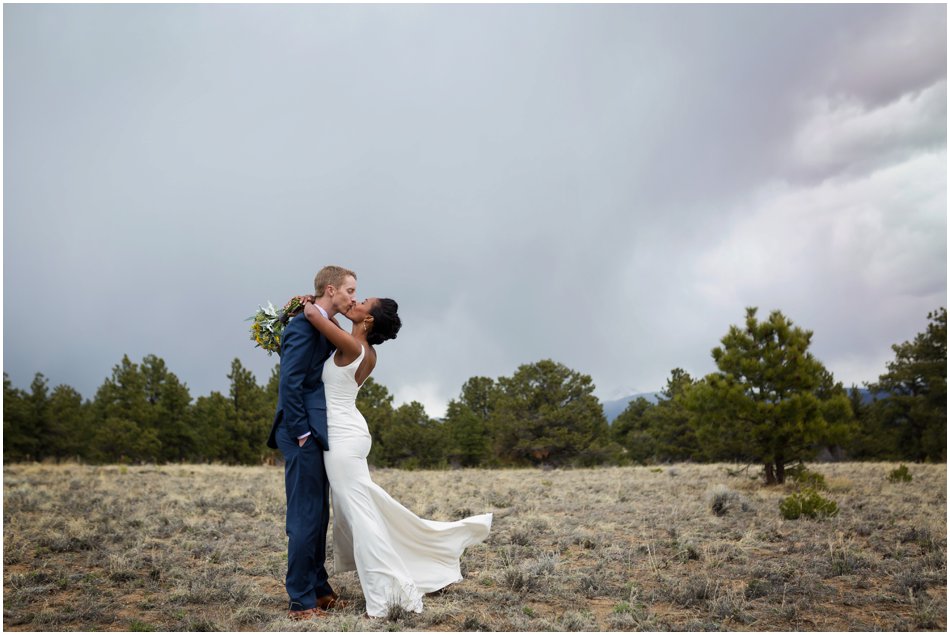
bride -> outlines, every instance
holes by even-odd
[[[352,333],[347,333],[323,315],[316,306],[308,302],[304,310],[306,317],[338,350],[324,364],[323,377],[327,407],[329,448],[324,454],[326,472],[332,492],[334,564],[335,573],[357,570],[365,599],[367,615],[374,617],[385,617],[390,606],[396,605],[413,612],[422,612],[422,596],[461,580],[460,557],[466,547],[482,541],[488,536],[492,519],[490,512],[453,522],[441,522],[419,518],[371,480],[367,460],[372,441],[364,418],[356,407],[357,392],[376,366],[377,356],[374,346],[395,337],[401,325],[395,300],[370,298],[352,307],[345,315],[353,324]]]

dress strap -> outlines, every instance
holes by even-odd
[[[361,352],[357,358],[346,367],[348,368],[354,366],[358,367],[360,362],[361,362],[365,355],[365,349],[361,344]]]

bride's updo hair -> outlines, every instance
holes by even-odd
[[[381,298],[370,311],[370,315],[374,318],[372,329],[368,335],[367,340],[370,345],[377,345],[391,339],[395,339],[401,326],[401,321],[398,315],[398,303],[394,300],[385,298]]]

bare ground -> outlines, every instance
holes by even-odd
[[[823,520],[783,520],[777,505],[795,486],[765,487],[732,464],[555,470],[374,471],[374,479],[415,513],[446,521],[488,510],[496,518],[488,542],[468,549],[463,559],[464,581],[426,599],[422,615],[392,613],[389,620],[369,620],[355,573],[331,574],[331,582],[352,604],[324,620],[297,624],[286,619],[283,581],[286,559],[282,471],[281,467],[13,465],[3,467],[3,624],[5,630],[223,631],[405,631],[844,630],[946,630],[947,465],[911,465],[911,483],[891,483],[886,478],[896,463],[813,465],[830,487],[823,494],[839,503],[839,515]]]

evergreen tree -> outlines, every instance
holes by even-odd
[[[228,463],[236,462],[234,457],[239,454],[233,447],[235,440],[233,425],[236,418],[233,401],[219,392],[213,391],[207,396],[198,397],[190,412],[191,425],[200,449],[199,458],[204,461],[216,461]]]
[[[647,426],[655,441],[655,453],[660,460],[673,462],[700,459],[701,451],[693,428],[692,415],[686,405],[686,397],[694,382],[690,375],[682,369],[676,368],[672,370],[665,389],[662,393],[655,408],[651,410],[647,418]]]
[[[124,355],[120,363],[113,367],[111,377],[106,379],[97,391],[93,403],[97,418],[103,421],[110,417],[124,419],[138,423],[148,423],[148,403],[145,387],[145,380],[137,364],[132,363],[128,356]]]
[[[89,439],[93,433],[90,418],[90,404],[84,403],[80,394],[69,385],[58,385],[51,393],[46,413],[48,421],[47,426],[51,433],[49,448],[52,456],[58,460],[73,458],[88,458]]]
[[[868,410],[868,406],[865,404],[864,397],[856,385],[852,384],[851,388],[848,391],[848,397],[851,407],[851,409],[856,421],[860,422],[864,420]]]
[[[877,434],[890,440],[899,458],[921,461],[946,461],[947,399],[947,316],[945,307],[928,314],[929,325],[914,340],[892,346],[896,358],[887,364],[887,371],[869,388],[880,398],[872,404],[869,420],[871,434]]]
[[[487,422],[462,401],[458,400],[451,400],[448,405],[444,422],[447,438],[447,457],[453,465],[468,467],[478,466],[488,460],[490,451],[490,441]]]
[[[493,379],[481,376],[475,376],[468,379],[463,385],[458,399],[449,402],[444,420],[447,442],[447,458],[455,466],[475,467],[491,461],[491,441],[490,422],[495,410],[499,394],[498,386]]]
[[[37,372],[31,384],[28,400],[32,425],[36,441],[34,448],[34,455],[39,461],[51,455],[50,444],[52,440],[53,432],[50,427],[48,414],[49,398],[48,381],[44,375]]]
[[[783,483],[785,464],[811,458],[822,444],[843,438],[853,428],[853,418],[846,394],[827,383],[830,375],[808,350],[813,334],[796,326],[779,311],[773,311],[768,320],[760,322],[756,319],[756,308],[748,308],[744,328],[733,326],[712,353],[719,370],[694,385],[687,393],[686,405],[696,415],[695,426],[698,441],[712,455],[755,460],[764,464],[766,483]]]
[[[278,362],[272,370],[269,380],[265,387],[266,402],[267,406],[272,412],[276,412],[279,395],[280,371],[280,365]]]
[[[470,378],[463,384],[459,400],[464,405],[482,421],[486,423],[490,420],[495,410],[499,394],[499,386],[493,379],[481,376],[475,376]]]
[[[233,406],[234,418],[229,429],[231,443],[228,446],[231,454],[225,459],[231,463],[258,464],[267,454],[265,442],[269,434],[274,411],[268,409],[268,400],[265,390],[257,384],[255,377],[249,370],[245,369],[239,359],[232,360],[231,373],[227,376],[231,383],[229,395]]]
[[[421,403],[415,401],[400,406],[393,412],[391,424],[381,431],[382,446],[380,459],[383,465],[409,469],[437,467],[445,463],[446,438],[444,426],[427,415]]]
[[[36,436],[32,426],[31,411],[28,396],[23,390],[14,388],[8,374],[4,371],[3,378],[3,439],[4,461],[9,462],[29,460],[35,458],[36,446]]]
[[[588,451],[600,457],[609,444],[607,423],[599,400],[593,395],[594,385],[590,376],[581,374],[551,360],[543,360],[537,363],[520,366],[512,377],[499,377],[498,384],[500,392],[492,417],[496,454],[514,464],[541,464],[564,465],[576,461],[585,462]]]
[[[140,368],[125,355],[120,363],[113,367],[112,374],[98,389],[92,404],[92,410],[96,421],[88,455],[96,462],[123,462],[158,461],[161,454],[161,445],[154,421],[154,417],[146,388],[146,380]]]
[[[656,439],[650,428],[651,418],[648,416],[656,406],[642,396],[628,403],[626,407],[614,420],[611,425],[611,438],[625,450],[625,458],[629,461],[644,464],[656,458],[657,452]]]
[[[160,449],[160,444],[157,433],[154,429],[145,427],[131,420],[113,416],[109,416],[96,427],[92,440],[91,458],[94,462],[105,463],[119,462],[124,463],[155,462]]]
[[[896,430],[888,430],[881,423],[878,416],[879,412],[874,402],[866,403],[862,394],[856,386],[852,385],[848,393],[849,400],[857,425],[857,429],[847,445],[846,451],[849,458],[859,460],[897,460],[903,458],[898,450]]]
[[[814,393],[819,400],[821,415],[827,426],[821,443],[829,452],[831,456],[839,459],[844,457],[845,452],[844,447],[851,443],[858,430],[858,420],[852,405],[852,398],[841,382],[837,382],[830,371],[822,367],[819,378],[819,384]]]
[[[278,363],[272,368],[270,377],[264,389],[265,395],[265,404],[263,411],[268,413],[269,421],[268,426],[272,425],[273,416],[276,412],[279,395],[280,371],[280,364]],[[282,459],[282,454],[279,450],[268,448],[265,445],[262,451],[264,455],[264,459],[273,464]]]
[[[141,367],[148,410],[147,420],[139,423],[155,430],[161,446],[160,461],[170,461],[179,462],[203,458],[193,429],[189,423],[189,411],[191,399],[187,386],[181,383],[176,376],[167,369],[165,361],[154,355],[147,355],[142,362]]]
[[[702,456],[692,425],[692,414],[686,406],[685,398],[694,381],[684,369],[674,368],[665,388],[654,405],[642,397],[630,402],[627,407],[614,421],[612,427],[612,437],[626,449],[626,458],[634,462],[699,460]]]
[[[113,369],[112,375],[98,390],[91,406],[91,410],[98,426],[107,431],[111,429],[122,439],[129,439],[133,433],[144,435],[141,442],[123,441],[119,443],[101,434],[93,434],[93,447],[105,440],[105,446],[91,448],[89,454],[101,461],[120,460],[120,456],[113,456],[113,452],[120,452],[123,460],[164,462],[202,459],[201,450],[190,422],[189,414],[191,399],[187,386],[181,383],[175,374],[170,372],[163,359],[151,354],[145,356],[140,365],[132,362],[127,355]]]

